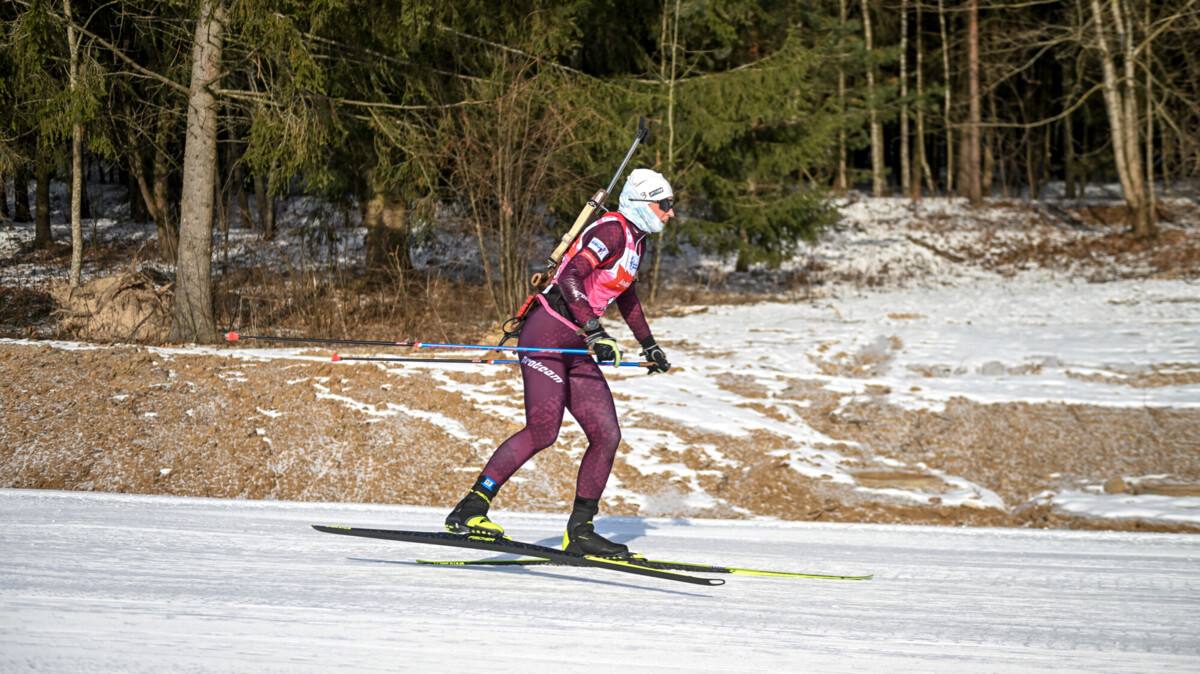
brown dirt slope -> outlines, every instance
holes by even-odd
[[[69,489],[219,497],[376,502],[449,507],[470,482],[496,444],[517,429],[516,423],[485,413],[459,395],[434,386],[421,371],[387,372],[373,365],[284,359],[249,361],[218,355],[169,355],[133,347],[82,350],[0,344],[0,487]],[[647,448],[662,462],[684,464],[698,475],[696,485],[719,504],[699,511],[674,505],[693,487],[677,474],[644,474],[618,457],[614,472],[622,487],[654,503],[647,511],[618,497],[608,499],[608,513],[726,517],[765,515],[797,520],[1103,528],[1190,531],[1195,528],[1128,521],[1083,520],[1056,513],[1033,498],[1039,491],[1110,482],[1122,475],[1170,473],[1183,482],[1148,487],[1118,485],[1189,496],[1200,481],[1199,411],[1114,409],[1059,405],[981,405],[955,399],[941,412],[903,410],[887,405],[883,396],[836,410],[837,397],[813,382],[796,381],[774,401],[792,407],[813,427],[845,442],[828,449],[862,463],[856,473],[859,486],[920,489],[931,494],[927,503],[880,498],[795,472],[774,452],[788,448],[791,439],[761,432],[747,438],[701,433],[638,413],[637,421],[677,434],[690,449]],[[568,429],[555,447],[535,457],[500,496],[499,508],[562,511],[568,507],[584,438]],[[871,459],[881,455],[965,478],[1001,494],[1009,510],[943,506],[937,496],[942,480],[925,469],[883,469]],[[508,369],[453,376],[473,385],[494,385],[519,400],[519,382]],[[452,434],[426,419],[432,413],[460,422],[465,432]],[[723,385],[736,391],[746,384],[732,379]],[[780,414],[776,405],[762,404],[763,412]]]

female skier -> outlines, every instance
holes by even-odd
[[[621,362],[621,348],[598,322],[608,305],[614,301],[650,364],[649,373],[666,372],[671,365],[653,337],[637,297],[635,280],[648,233],[658,233],[673,215],[673,189],[661,174],[642,167],[631,172],[619,197],[619,210],[601,217],[583,231],[566,252],[553,280],[526,316],[518,345],[565,348],[590,348],[599,362]],[[530,458],[556,441],[566,408],[585,431],[588,442],[579,470],[574,507],[563,536],[563,549],[572,553],[609,557],[628,556],[627,546],[605,539],[594,531],[593,522],[621,437],[613,398],[598,364],[590,356],[550,352],[524,352],[520,359],[524,390],[526,426],[499,446],[466,496],[455,507],[444,522],[450,532],[502,537],[504,529],[486,515],[499,489]]]

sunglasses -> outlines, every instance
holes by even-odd
[[[664,213],[669,211],[673,208],[675,201],[673,197],[669,197],[660,200],[648,199],[634,199],[634,201],[639,201],[657,203]]]

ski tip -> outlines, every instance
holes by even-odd
[[[231,342],[237,342],[240,338],[239,334],[235,331],[230,331],[225,334],[226,341]]]
[[[331,361],[334,362],[339,362],[341,359],[340,355],[336,353],[333,353],[331,357]]]
[[[346,525],[328,525],[312,524],[311,526],[316,530],[325,532],[334,531],[348,531],[353,529],[353,527]]]

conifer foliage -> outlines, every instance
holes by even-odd
[[[1063,180],[1072,196],[1092,182],[1119,180],[1138,234],[1153,236],[1156,192],[1200,177],[1198,134],[1200,6],[1194,0],[1031,3],[875,0],[599,0],[486,2],[475,0],[13,0],[0,5],[0,174],[7,179],[3,214],[29,218],[29,193],[36,184],[37,245],[50,246],[48,184],[95,162],[120,171],[129,188],[130,212],[156,224],[158,256],[175,270],[187,311],[176,311],[180,338],[212,339],[211,255],[198,241],[229,226],[231,206],[266,239],[275,235],[276,196],[310,194],[346,211],[358,208],[368,233],[364,270],[405,276],[413,241],[432,227],[462,226],[500,319],[521,296],[530,268],[596,187],[606,183],[640,115],[650,118],[653,133],[634,162],[664,172],[676,187],[679,220],[654,242],[655,261],[681,243],[736,256],[738,269],[777,263],[834,219],[826,190],[954,194],[968,185],[974,204],[990,194],[1037,196],[1048,180]],[[199,24],[216,15],[221,43],[216,71],[194,69]],[[188,153],[196,95],[211,101],[204,129],[213,150]],[[69,161],[81,144],[85,161]],[[200,83],[195,72],[220,75]]]

